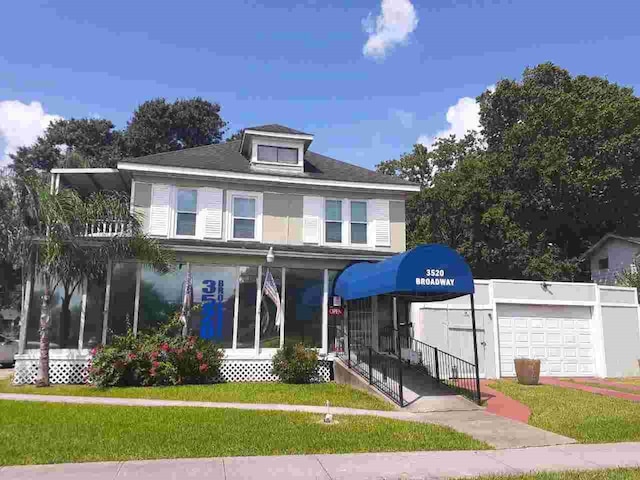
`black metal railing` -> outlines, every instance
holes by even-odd
[[[402,370],[402,365],[400,360],[391,356],[379,353],[369,346],[352,338],[347,340],[347,349],[339,354],[340,358],[352,369],[363,377],[373,386],[389,397],[400,406],[404,405],[403,393]]]
[[[468,397],[474,401],[480,403],[480,396],[478,372],[475,364],[467,361],[406,335],[399,335],[398,331],[392,328],[381,329],[379,340],[380,350],[390,353],[405,361],[409,365],[422,371],[439,382]]]

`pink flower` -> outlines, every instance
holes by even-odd
[[[155,377],[156,376],[156,372],[154,368],[151,368],[149,371],[149,375],[152,377]]]
[[[95,356],[98,351],[96,347],[94,347],[90,352],[92,356]]]
[[[153,351],[155,352],[152,352],[150,356],[153,360],[157,359],[158,355],[159,357],[159,352]]]
[[[194,345],[195,344],[197,339],[196,338],[195,336],[190,336],[188,339],[188,341],[190,345]]]
[[[200,364],[199,369],[200,372],[203,373],[207,371],[209,367],[207,364]]]
[[[161,349],[165,352],[169,351],[170,347],[169,347],[168,343],[164,343],[161,345]]]
[[[129,353],[127,356],[127,358],[131,360],[135,360],[137,357],[138,356],[134,353]]]
[[[199,351],[196,353],[196,357],[198,361],[202,361],[202,360],[204,356],[202,352]]]
[[[157,367],[161,364],[157,361],[153,361],[152,364],[153,369],[159,368]]]

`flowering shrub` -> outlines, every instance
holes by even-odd
[[[98,346],[92,350],[92,357],[89,372],[89,382],[101,387],[122,386],[144,386],[210,383],[218,373],[224,352],[222,348],[209,341],[192,336],[184,337],[179,335],[182,325],[174,320],[153,331],[139,334],[135,337],[131,330],[124,335],[114,337],[112,343],[106,346]]]
[[[306,348],[302,343],[294,344],[285,344],[282,348],[277,351],[272,360],[272,373],[278,376],[282,382],[299,384],[304,383],[309,383],[316,377],[318,364],[318,355],[316,350],[311,348]]]

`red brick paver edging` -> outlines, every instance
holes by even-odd
[[[549,377],[544,377],[540,378],[540,384],[559,386],[565,388],[570,388],[583,391],[602,395],[612,397],[629,400],[637,402],[640,402],[640,394],[634,394],[603,388],[589,386],[574,382],[569,382]]]
[[[578,378],[573,378],[572,381],[583,384],[586,383],[596,383],[602,386],[602,388],[607,388],[607,386],[622,388],[628,390],[637,391],[640,395],[640,385],[627,383],[619,382],[613,379],[606,378],[588,377],[582,377]]]
[[[495,390],[488,386],[489,382],[483,379],[481,382],[481,389],[482,399],[486,401],[486,408],[488,412],[521,422],[527,423],[531,414],[531,410],[527,406],[500,392]]]

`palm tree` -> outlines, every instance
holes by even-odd
[[[101,282],[106,276],[108,265],[126,259],[136,259],[152,267],[159,272],[169,271],[173,256],[155,240],[143,234],[140,218],[130,211],[128,196],[115,192],[101,191],[84,198],[75,190],[66,188],[54,193],[38,174],[23,177],[25,221],[26,226],[21,248],[30,268],[34,265],[36,274],[40,276],[44,290],[42,298],[39,330],[40,336],[40,360],[36,385],[49,386],[49,342],[51,326],[51,295],[59,284],[65,286],[65,295],[70,297],[74,289],[84,281]],[[64,312],[61,328],[64,328]]]

